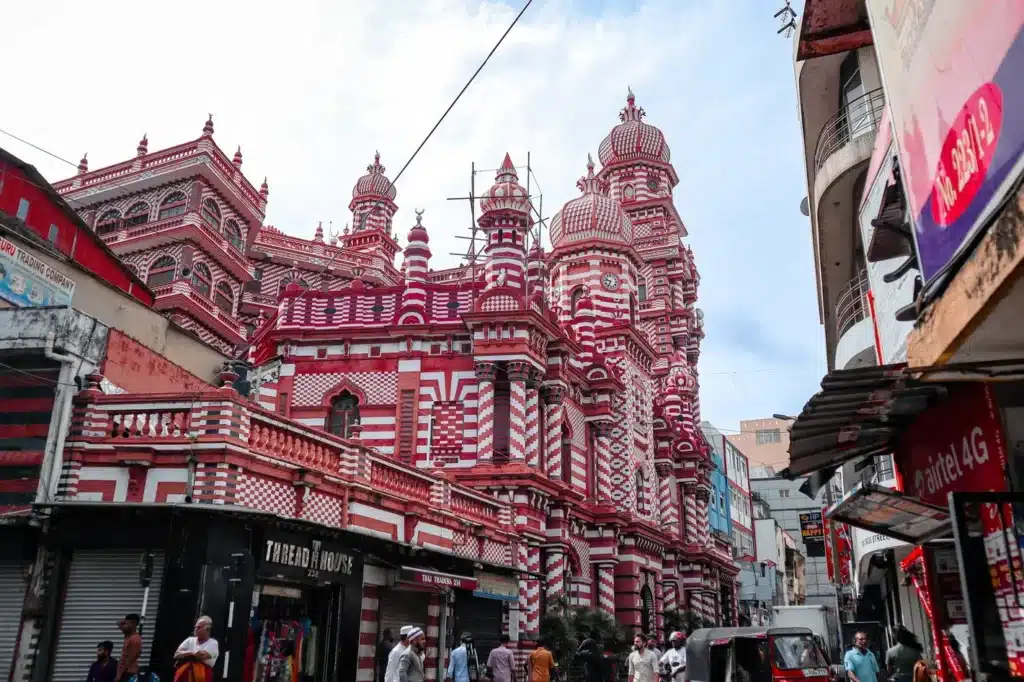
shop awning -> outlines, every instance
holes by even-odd
[[[833,470],[847,461],[891,452],[903,430],[932,403],[946,394],[946,387],[941,384],[923,382],[913,377],[904,364],[832,371],[821,382],[821,390],[810,399],[792,426],[790,433],[790,463],[786,476],[794,478],[825,470]]]
[[[425,586],[446,589],[476,590],[480,582],[473,576],[467,576],[445,573],[419,567],[401,566],[399,579],[403,582]]]
[[[952,531],[949,515],[946,510],[905,495],[896,490],[866,483],[861,483],[853,488],[843,499],[827,510],[826,515],[832,522],[838,522],[897,539],[914,545],[949,536]]]

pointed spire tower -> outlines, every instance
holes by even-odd
[[[532,225],[530,201],[526,191],[518,182],[518,176],[509,154],[505,154],[503,162],[497,171],[494,184],[482,196],[480,206],[482,212],[478,222],[484,233],[484,246],[482,252],[484,263],[484,275],[487,289],[499,287],[525,291],[526,249],[525,245],[528,231]]]
[[[398,320],[398,324],[423,324],[426,320],[426,285],[429,274],[429,261],[431,254],[429,247],[429,236],[425,227],[422,223],[423,210],[416,210],[416,223],[408,234],[408,243],[404,251],[404,259],[403,268],[405,283]]]

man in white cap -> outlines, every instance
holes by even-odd
[[[408,636],[409,645],[401,656],[399,661],[397,678],[396,682],[425,682],[424,660],[425,656],[425,634],[423,630],[417,627],[412,629]]]
[[[398,677],[398,666],[401,655],[408,649],[408,637],[414,626],[407,625],[400,628],[400,640],[392,649],[389,654],[383,682],[397,682]]]

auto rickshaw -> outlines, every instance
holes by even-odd
[[[686,682],[775,682],[798,679],[804,682],[828,682],[834,679],[827,657],[818,644],[810,628],[792,627],[769,628],[755,627],[698,629],[689,635],[686,642],[687,662],[685,677]]]

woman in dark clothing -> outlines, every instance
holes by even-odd
[[[896,645],[890,648],[886,654],[886,665],[890,678],[894,682],[912,682],[914,667],[917,662],[923,659],[923,647],[916,635],[900,624],[895,635]]]

